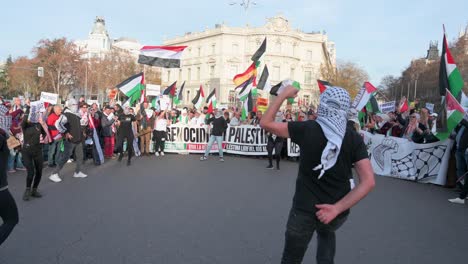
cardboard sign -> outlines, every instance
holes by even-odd
[[[58,94],[51,93],[45,92],[41,92],[40,101],[52,104],[54,105],[57,104],[59,98]]]
[[[164,96],[159,98],[160,104],[160,110],[163,111],[170,109],[171,101],[169,97],[165,95]]]
[[[161,88],[160,85],[146,84],[146,95],[149,96],[159,96],[161,92],[160,93]]]
[[[431,112],[429,113],[433,113],[434,111],[434,104],[430,103],[426,103],[425,107]]]
[[[386,102],[381,104],[380,107],[382,113],[387,113],[396,111],[395,110],[395,101],[389,101],[391,102]]]

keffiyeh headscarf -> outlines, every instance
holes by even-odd
[[[327,170],[334,166],[336,162],[341,149],[342,142],[346,131],[347,115],[350,105],[350,97],[348,92],[342,88],[338,87],[328,87],[320,96],[320,104],[318,108],[318,116],[316,120],[321,127],[328,142],[321,155],[321,163],[313,168],[313,170],[320,170],[319,180]]]
[[[10,115],[7,115],[8,111],[8,108],[4,105],[0,105],[0,129],[2,129],[7,135],[8,136],[12,122],[12,119]]]

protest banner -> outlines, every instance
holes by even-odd
[[[31,123],[38,123],[40,118],[40,115],[46,111],[44,104],[44,102],[40,101],[35,101],[30,103],[30,107],[28,119]]]
[[[300,149],[298,145],[292,142],[290,138],[288,138],[287,141],[287,155],[290,157],[299,157],[300,155]]]
[[[146,96],[159,96],[160,94],[160,85],[148,84],[146,84]]]
[[[45,92],[41,92],[40,99],[40,101],[47,103],[53,104],[54,105],[58,103],[58,100],[59,98],[58,94],[51,93]]]
[[[395,101],[389,101],[391,102],[386,102],[381,104],[380,106],[381,112],[387,114],[385,113],[394,112],[395,110]]]
[[[430,112],[431,113],[435,112],[434,111],[434,104],[432,103],[426,103],[425,106]]]

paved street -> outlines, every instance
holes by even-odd
[[[41,188],[45,197],[27,202],[20,200],[24,188],[25,172],[9,175],[10,189],[17,201],[20,212],[20,224],[0,249],[0,264],[53,264],[57,263],[76,264],[128,263],[135,264],[163,263],[174,264],[199,264],[280,263],[286,219],[291,202],[298,164],[291,162],[283,162],[281,171],[265,169],[267,160],[227,156],[226,162],[220,164],[216,156],[200,163],[198,155],[167,155],[163,157],[145,157],[136,159],[130,168],[123,162],[111,161],[99,167],[88,165],[84,171],[90,175],[85,179],[72,179],[72,167],[69,163],[62,174],[64,181],[55,185],[47,179],[51,169],[45,169]],[[456,197],[454,191],[440,187],[378,177],[375,191],[351,211],[350,218],[338,232],[338,245],[336,263],[388,264],[433,263],[465,263],[468,232],[468,206],[449,204],[446,199]],[[315,237],[311,244],[304,263],[315,263]]]

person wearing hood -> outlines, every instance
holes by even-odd
[[[81,120],[78,110],[78,103],[75,99],[71,98],[68,101],[68,105],[55,123],[55,126],[59,132],[64,135],[63,146],[63,151],[60,155],[60,158],[56,167],[49,177],[50,180],[57,183],[62,181],[59,175],[60,171],[68,160],[72,153],[74,153],[76,158],[76,165],[73,177],[78,178],[84,178],[88,176],[81,171],[81,167],[83,159],[83,144],[84,134],[82,129]]]
[[[4,105],[0,103],[0,217],[3,223],[0,226],[0,246],[8,238],[14,228],[18,223],[19,219],[17,206],[15,201],[8,189],[7,172],[7,167],[9,152],[7,141],[9,134],[9,129],[11,125],[11,116],[7,116],[8,108]]]
[[[200,159],[202,161],[206,160],[211,149],[212,145],[217,140],[219,155],[219,160],[224,163],[222,144],[223,139],[223,135],[225,132],[227,128],[227,123],[223,116],[222,111],[218,110],[215,111],[215,116],[208,119],[207,123],[208,125],[212,125],[212,129],[208,143],[204,154]]]
[[[127,166],[130,166],[133,153],[134,152],[133,147],[134,137],[133,124],[136,120],[135,116],[130,113],[129,108],[126,108],[124,112],[118,116],[118,120],[117,120],[116,124],[118,128],[117,133],[117,151],[119,154],[118,161],[120,162],[122,160],[124,152],[123,145],[125,139],[127,142],[127,149],[128,155]]]
[[[275,115],[286,99],[296,97],[299,90],[291,86],[287,86],[269,106],[260,123],[262,128],[280,137],[289,138],[300,147],[300,160],[295,194],[286,229],[284,250],[281,264],[301,263],[313,234],[317,232],[317,251],[316,255],[317,263],[333,263],[336,247],[336,239],[335,232],[345,221],[349,213],[349,209],[366,196],[373,188],[375,184],[373,169],[369,159],[366,147],[361,136],[354,130],[347,128],[347,115],[350,105],[350,98],[348,93],[345,89],[337,87],[329,87],[320,96],[317,119],[303,122],[275,122]],[[349,177],[353,164],[360,180],[358,185],[351,190],[349,182]]]

